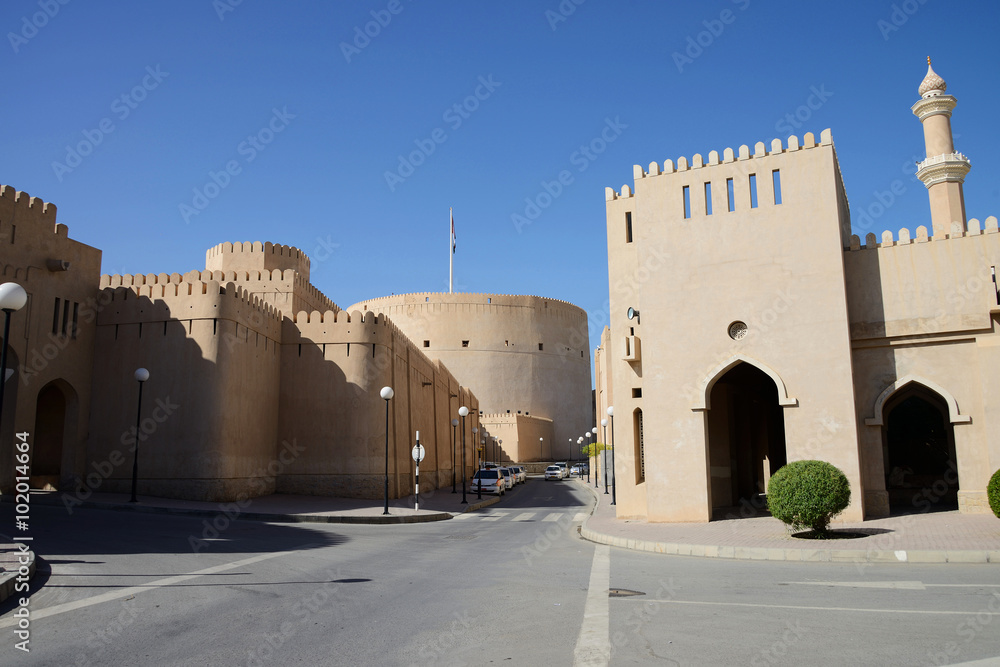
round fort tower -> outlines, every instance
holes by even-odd
[[[584,310],[567,302],[535,296],[456,293],[413,293],[365,300],[351,306],[348,311],[383,313],[429,357],[441,360],[459,382],[475,391],[483,414],[520,414],[552,420],[552,458],[564,459],[569,452],[568,440],[574,441],[590,429],[593,421],[591,379],[587,314]]]

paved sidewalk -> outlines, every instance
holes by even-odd
[[[771,517],[735,519],[698,523],[669,524],[616,519],[610,496],[584,483],[597,497],[598,503],[591,517],[584,522],[580,535],[591,541],[636,550],[668,554],[751,560],[808,561],[871,563],[1000,563],[1000,519],[990,514],[961,514],[956,511],[906,515],[857,523],[833,523],[831,527],[838,532],[866,533],[866,538],[819,540],[795,538],[783,523]]]

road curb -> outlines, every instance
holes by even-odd
[[[981,563],[1000,563],[1000,550],[880,550],[789,548],[724,546],[674,543],[644,540],[619,536],[611,536],[588,528],[589,516],[581,527],[580,534],[582,538],[592,542],[638,551],[674,555],[737,560],[765,561],[879,563],[910,563],[925,564],[958,563],[962,564]],[[600,494],[584,484],[597,498],[594,513],[600,503]]]
[[[27,568],[27,579],[22,579],[22,581],[30,581],[36,573],[36,556],[33,550],[29,550],[26,552],[17,552],[15,554],[26,553],[28,563],[19,563],[5,564],[5,566],[10,566],[16,568],[11,570],[3,569],[0,573],[0,603],[12,596],[15,592],[18,577],[22,575],[21,570],[22,566]],[[0,535],[0,542],[11,544],[17,544],[6,536]]]
[[[372,516],[348,515],[289,514],[254,512],[237,512],[220,509],[175,508],[150,506],[139,504],[130,504],[87,501],[74,501],[75,506],[90,509],[197,517],[212,517],[223,515],[232,520],[247,520],[278,523],[331,523],[354,524],[399,524],[422,523],[452,519],[454,514],[442,511],[430,514],[410,515],[384,515]],[[52,502],[47,499],[32,497],[32,502],[40,505],[59,506],[60,502]]]

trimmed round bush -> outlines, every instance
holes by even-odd
[[[826,533],[831,519],[849,505],[851,493],[849,482],[842,471],[828,462],[813,460],[791,462],[777,471],[771,478],[768,486],[767,499],[768,508],[772,515],[797,530],[810,529],[818,533]]]
[[[1000,469],[998,469],[992,476],[988,485],[987,490],[988,502],[994,514],[1000,519]]]

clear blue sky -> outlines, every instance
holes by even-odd
[[[929,56],[959,102],[952,119],[957,148],[973,161],[965,190],[969,217],[1000,215],[1000,155],[998,144],[1000,3],[933,0],[824,2],[737,0],[687,2],[586,0],[493,2],[190,0],[161,1],[6,0],[0,10],[5,86],[0,181],[56,204],[72,238],[103,250],[104,273],[180,272],[203,268],[205,249],[223,241],[260,240],[299,246],[312,257],[312,282],[341,306],[388,293],[448,290],[448,208],[454,207],[458,243],[455,291],[541,295],[573,302],[591,313],[591,347],[597,346],[608,300],[604,189],[632,182],[632,166],[832,128],[855,221],[899,180],[903,191],[867,232],[929,224],[926,190],[910,176],[923,151],[922,129],[910,111]],[[572,178],[528,226],[511,221],[565,169]],[[578,151],[603,134],[615,140],[588,156]],[[416,151],[413,173],[399,163]],[[83,142],[84,157],[66,155]]]

